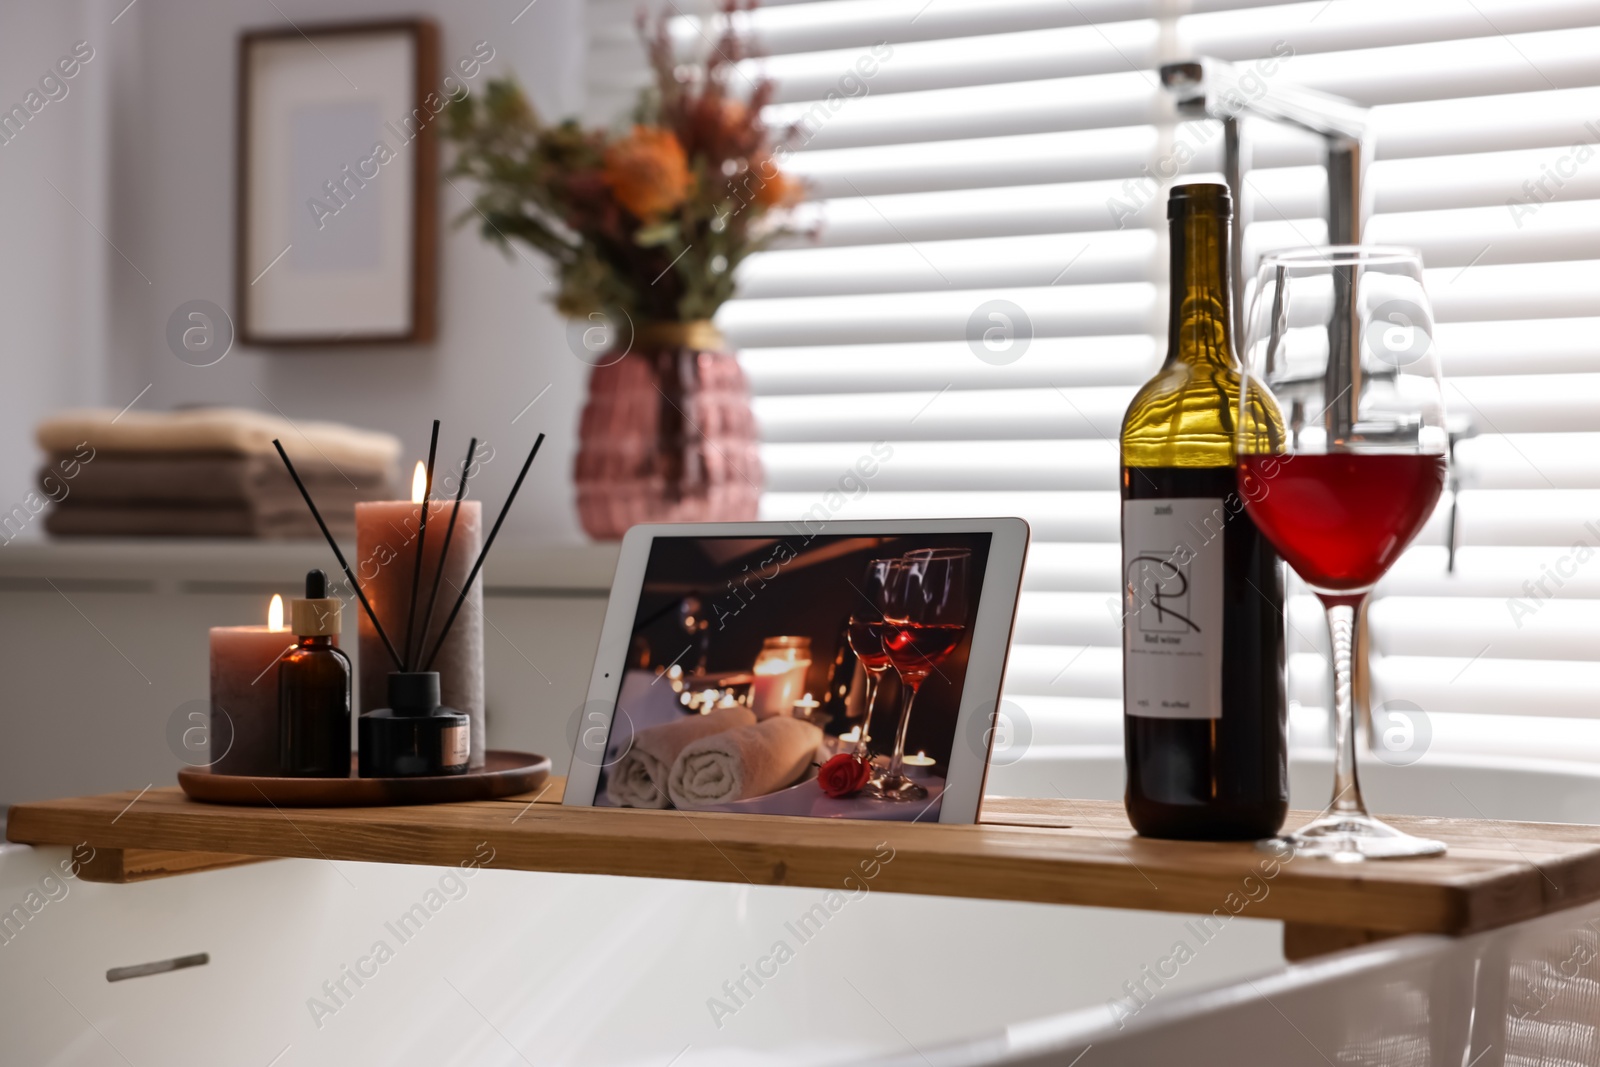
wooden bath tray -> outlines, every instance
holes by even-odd
[[[219,804],[290,807],[345,807],[447,803],[498,798],[535,791],[543,787],[552,767],[549,757],[514,751],[489,749],[484,767],[458,775],[390,778],[359,778],[355,754],[351,758],[351,772],[346,778],[294,778],[212,773],[207,767],[189,767],[178,771],[179,786],[192,799]]]
[[[1600,899],[1600,827],[1403,817],[1391,820],[1402,829],[1448,842],[1447,857],[1344,865],[1302,858],[1277,865],[1254,845],[1152,841],[1136,837],[1117,802],[986,798],[978,826],[836,821],[771,816],[561,807],[562,779],[553,776],[539,793],[504,799],[417,807],[355,808],[229,808],[193,802],[175,787],[17,805],[10,809],[6,833],[11,841],[42,845],[92,845],[97,855],[80,876],[103,881],[128,881],[277,857],[450,865],[492,847],[494,868],[835,888],[875,854],[881,863],[871,887],[883,891],[1285,920],[1285,951],[1293,959],[1405,933],[1465,934],[1499,927]],[[1290,828],[1311,817],[1295,813]]]

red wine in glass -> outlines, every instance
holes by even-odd
[[[1333,798],[1323,812],[1285,838],[1295,854],[1342,862],[1437,855],[1447,851],[1444,842],[1410,835],[1369,814],[1362,796],[1357,768],[1357,731],[1367,699],[1364,687],[1354,684],[1354,669],[1366,654],[1358,616],[1371,590],[1419,533],[1439,500],[1446,471],[1447,422],[1421,258],[1414,250],[1373,246],[1339,246],[1269,253],[1263,259],[1245,337],[1250,358],[1234,412],[1238,493],[1255,525],[1322,601],[1328,620],[1333,681]]]
[[[891,628],[886,620],[851,616],[848,626],[848,639],[850,646],[865,669],[870,672],[879,672],[887,669],[892,665],[884,643],[885,631]]]
[[[904,679],[922,681],[942,664],[958,645],[965,630],[965,624],[922,624],[906,621],[891,622],[884,641],[889,659]]]
[[[1251,518],[1302,578],[1323,593],[1355,592],[1369,588],[1386,572],[1425,524],[1441,493],[1447,469],[1442,454],[1367,454],[1349,453],[1244,456],[1239,462],[1240,485]]]
[[[862,794],[885,801],[908,801],[926,798],[928,791],[903,773],[904,748],[912,706],[922,683],[958,645],[968,622],[967,584],[969,579],[970,550],[964,549],[925,549],[908,552],[890,576],[885,614],[884,649],[902,681],[902,699],[894,746],[886,770],[867,784]]]
[[[902,565],[900,559],[875,559],[867,564],[860,591],[867,602],[860,611],[852,613],[847,626],[847,641],[865,670],[865,703],[857,753],[865,756],[870,738],[871,719],[883,677],[892,667],[884,642],[888,624],[884,617],[884,610],[889,604],[890,590],[896,570]]]

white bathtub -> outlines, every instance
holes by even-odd
[[[1109,1018],[1105,1001],[1170,950],[1185,921],[1182,916],[876,894],[849,902],[820,927],[795,925],[825,894],[817,890],[485,871],[446,886],[442,903],[420,927],[396,925],[451,869],[287,860],[123,886],[71,882],[0,949],[0,1064],[135,1065],[556,1064],[667,1066],[831,1063],[925,1051],[1077,1008]],[[1279,924],[1238,918],[1162,992],[1169,996],[1282,969]],[[19,902],[68,851],[0,847],[0,902]],[[208,965],[109,983],[107,969],[207,952]],[[322,985],[359,966],[373,975],[332,994]],[[393,958],[360,964],[380,941],[389,944]],[[769,955],[780,940],[794,951],[782,964]],[[758,988],[744,969],[777,971]],[[745,995],[724,988],[744,978]]]
[[[926,1067],[991,1064],[1198,1063],[1474,1063],[1600,1062],[1600,906],[1575,910],[1474,939],[1405,938],[1290,967],[1280,954],[1281,924],[1239,917],[1203,946],[1178,915],[867,894],[801,931],[800,921],[824,891],[480,870],[456,882],[453,869],[287,860],[125,886],[43,882],[68,851],[0,846],[0,907],[46,899],[0,949],[0,1063],[67,1065],[556,1064],[629,1065],[893,1063]],[[1403,769],[1375,766],[1368,777],[1376,808],[1511,818],[1579,819],[1600,808],[1600,779],[1583,768],[1466,766],[1433,761]],[[1000,791],[1114,797],[1120,790],[1120,757],[1102,750],[1039,750],[991,779]],[[1127,989],[1183,940],[1194,943],[1194,955],[1131,1012]],[[107,969],[206,952],[205,965],[109,983]],[[1318,807],[1329,773],[1314,757],[1295,764],[1295,803]],[[395,925],[420,903],[427,918]]]

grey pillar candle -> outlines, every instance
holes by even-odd
[[[208,737],[212,743],[212,771],[224,774],[274,776],[280,773],[278,741],[278,692],[277,661],[296,644],[296,635],[282,625],[280,605],[278,625],[215,627],[209,629],[211,717]]]
[[[384,629],[400,653],[404,655],[421,503],[383,501],[356,504],[357,558],[351,563]],[[483,545],[482,503],[463,500],[450,544],[431,629],[423,648],[423,618],[454,505],[453,500],[433,500],[430,505],[411,645],[413,657],[421,658],[434,643]],[[439,672],[442,703],[470,717],[470,768],[483,767],[486,744],[484,724],[483,577],[481,572],[430,669]],[[396,668],[364,611],[359,618],[359,700],[362,713],[387,705],[387,675]]]

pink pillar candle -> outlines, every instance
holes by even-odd
[[[793,661],[773,660],[757,664],[752,672],[754,676],[750,691],[750,707],[759,720],[779,715],[791,715],[795,704],[802,696],[810,659]]]
[[[278,700],[277,660],[297,641],[288,628],[270,629],[266,626],[211,627],[210,632],[210,672],[212,771],[225,774],[277,776],[279,771]]]
[[[384,501],[355,504],[357,558],[350,562],[395,651],[404,657],[421,504],[408,502]],[[454,500],[431,501],[416,606],[412,653],[416,670],[425,669],[427,652],[432,648],[481,549],[483,533],[480,501],[463,501],[450,544],[431,627],[421,652],[424,617],[454,505]],[[485,759],[483,614],[482,591],[484,576],[481,572],[430,669],[439,671],[442,703],[470,716],[470,768],[482,767]],[[387,705],[387,675],[396,668],[367,616],[356,604],[359,622],[359,703],[362,713]]]

